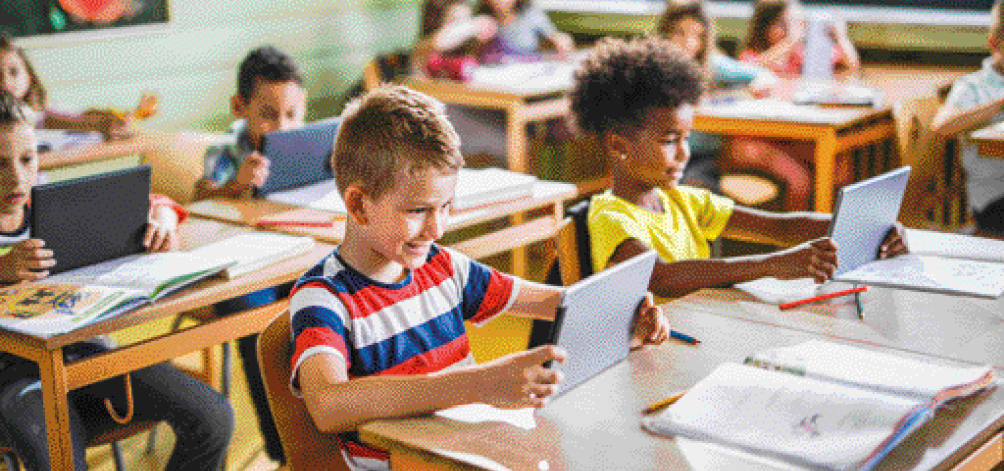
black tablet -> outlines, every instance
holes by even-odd
[[[311,184],[333,178],[330,161],[335,136],[340,119],[336,117],[314,122],[297,129],[268,133],[263,136],[262,152],[270,161],[269,175],[265,182],[256,192],[260,198],[272,193]]]
[[[36,186],[31,190],[30,237],[44,240],[46,248],[53,251],[56,264],[49,272],[53,274],[145,251],[142,242],[148,220],[150,185],[150,167],[144,165],[122,170]]]

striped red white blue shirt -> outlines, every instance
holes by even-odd
[[[294,343],[292,388],[295,394],[300,394],[297,371],[304,360],[315,354],[329,354],[344,362],[350,379],[379,375],[411,375],[437,372],[474,363],[464,325],[465,320],[480,325],[509,308],[519,291],[516,279],[477,262],[451,249],[434,245],[425,263],[400,283],[388,284],[370,279],[346,264],[335,251],[298,280],[292,291],[290,312]],[[389,469],[386,452],[362,444],[355,432],[341,434],[342,453],[353,470]]]

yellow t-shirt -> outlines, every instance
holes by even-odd
[[[636,239],[655,250],[665,262],[711,257],[709,240],[717,238],[725,228],[734,208],[734,201],[714,194],[706,190],[687,186],[678,186],[668,192],[656,189],[665,213],[657,214],[613,195],[610,191],[594,196],[589,207],[588,221],[594,270],[598,271],[604,268],[617,247],[627,239]]]

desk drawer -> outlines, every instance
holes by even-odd
[[[1002,440],[1002,433],[998,433],[992,437],[987,442],[952,469],[952,471],[988,471],[1001,462],[1004,457],[1004,440]]]

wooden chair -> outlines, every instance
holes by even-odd
[[[411,67],[412,55],[411,51],[404,49],[399,49],[388,53],[380,54],[375,57],[364,67],[361,91],[369,91],[386,82],[396,82],[411,72]]]
[[[193,201],[195,184],[204,174],[204,155],[210,146],[234,143],[235,136],[229,134],[188,132],[169,133],[158,136],[153,149],[143,154],[142,162],[151,166],[151,190],[155,193],[165,194],[181,204],[187,204]]]
[[[269,402],[282,443],[287,462],[287,468],[292,471],[298,471],[320,469],[336,471],[350,471],[340,452],[340,444],[335,434],[324,434],[316,428],[303,400],[294,396],[289,388],[293,347],[291,339],[290,314],[284,311],[260,334],[258,342],[258,354],[260,366]]]
[[[931,123],[942,103],[938,96],[928,96],[911,101],[905,104],[901,117],[899,136],[903,164],[913,167],[900,220],[910,227],[931,227],[936,229],[953,231],[967,228],[972,221],[966,196],[965,177],[958,154],[959,148],[957,139],[946,139],[931,131]]]
[[[565,210],[568,216],[558,223],[555,236],[556,254],[556,260],[551,266],[547,279],[547,284],[559,284],[563,286],[569,286],[580,280],[593,274],[590,242],[587,222],[590,200],[586,199],[574,204]],[[550,338],[553,322],[535,319],[532,323],[527,348],[531,348],[548,343]]]

